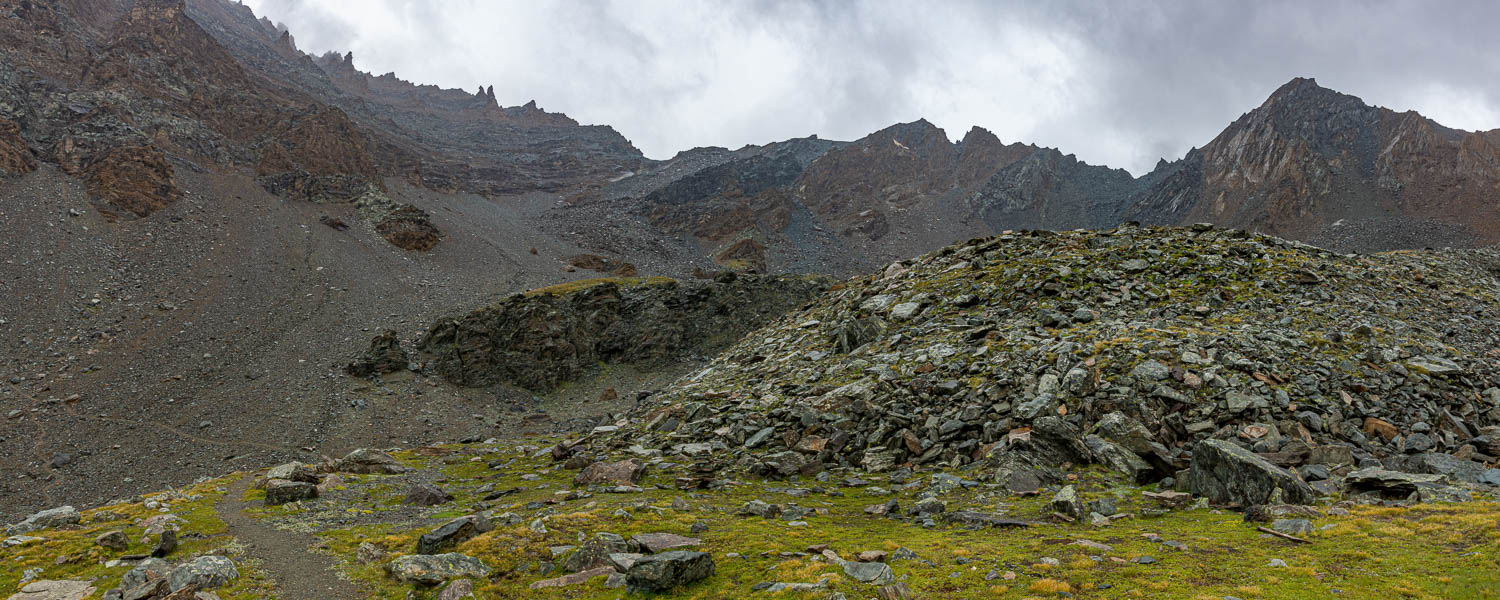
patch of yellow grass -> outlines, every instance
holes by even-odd
[[[1028,587],[1029,591],[1050,594],[1067,593],[1071,593],[1073,587],[1066,582],[1061,581],[1049,578],[1044,578],[1032,582]]]

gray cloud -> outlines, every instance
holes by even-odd
[[[854,139],[893,123],[925,117],[958,138],[974,124],[992,130],[1003,139],[1058,147],[1092,163],[1123,167],[1139,174],[1204,142],[1293,76],[1314,76],[1321,84],[1397,110],[1416,110],[1449,126],[1470,129],[1500,128],[1500,53],[1494,53],[1493,32],[1500,23],[1500,2],[1302,2],[917,2],[890,0],[808,2],[582,1],[503,2],[482,0],[245,0],[257,13],[287,25],[305,52],[352,51],[361,70],[398,73],[403,79],[471,90],[492,83],[502,104],[519,104],[531,99],[583,122],[612,125],[655,159],[695,146],[761,143],[816,133],[827,138]]]

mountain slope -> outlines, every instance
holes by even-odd
[[[1446,244],[1465,246],[1500,242],[1500,131],[1467,132],[1446,128],[1414,112],[1397,113],[1318,86],[1314,80],[1298,78],[1277,89],[1260,107],[1240,117],[1208,144],[1153,174],[1163,181],[1142,191],[1127,212],[1127,217],[1157,223],[1211,222],[1228,226],[1253,228],[1279,235],[1350,248],[1377,249]],[[1425,227],[1435,227],[1440,236],[1424,239]]]

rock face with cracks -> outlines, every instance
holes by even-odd
[[[677,360],[690,353],[708,353],[734,342],[738,337],[815,297],[829,285],[826,279],[725,274],[712,281],[679,281],[663,278],[644,280],[601,280],[561,285],[515,296],[457,318],[444,318],[433,324],[417,345],[419,358],[429,370],[460,386],[483,386],[504,383],[538,391],[548,391],[603,363],[625,363],[650,366]]]

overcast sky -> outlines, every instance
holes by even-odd
[[[1179,2],[930,2],[917,0],[796,2],[522,0],[244,0],[257,13],[288,26],[302,51],[353,51],[357,68],[378,74],[393,71],[404,80],[472,90],[492,84],[502,105],[517,105],[532,99],[549,111],[562,111],[583,123],[612,125],[651,158],[666,158],[685,148],[709,145],[734,147],[809,135],[849,141],[894,123],[925,117],[957,139],[976,124],[1004,139],[1057,147],[1088,161],[1145,173],[1161,156],[1171,160],[1203,144],[1293,76],[1315,77],[1320,84],[1396,110],[1416,110],[1448,126],[1479,131],[1500,127],[1500,2],[1183,1]]]

